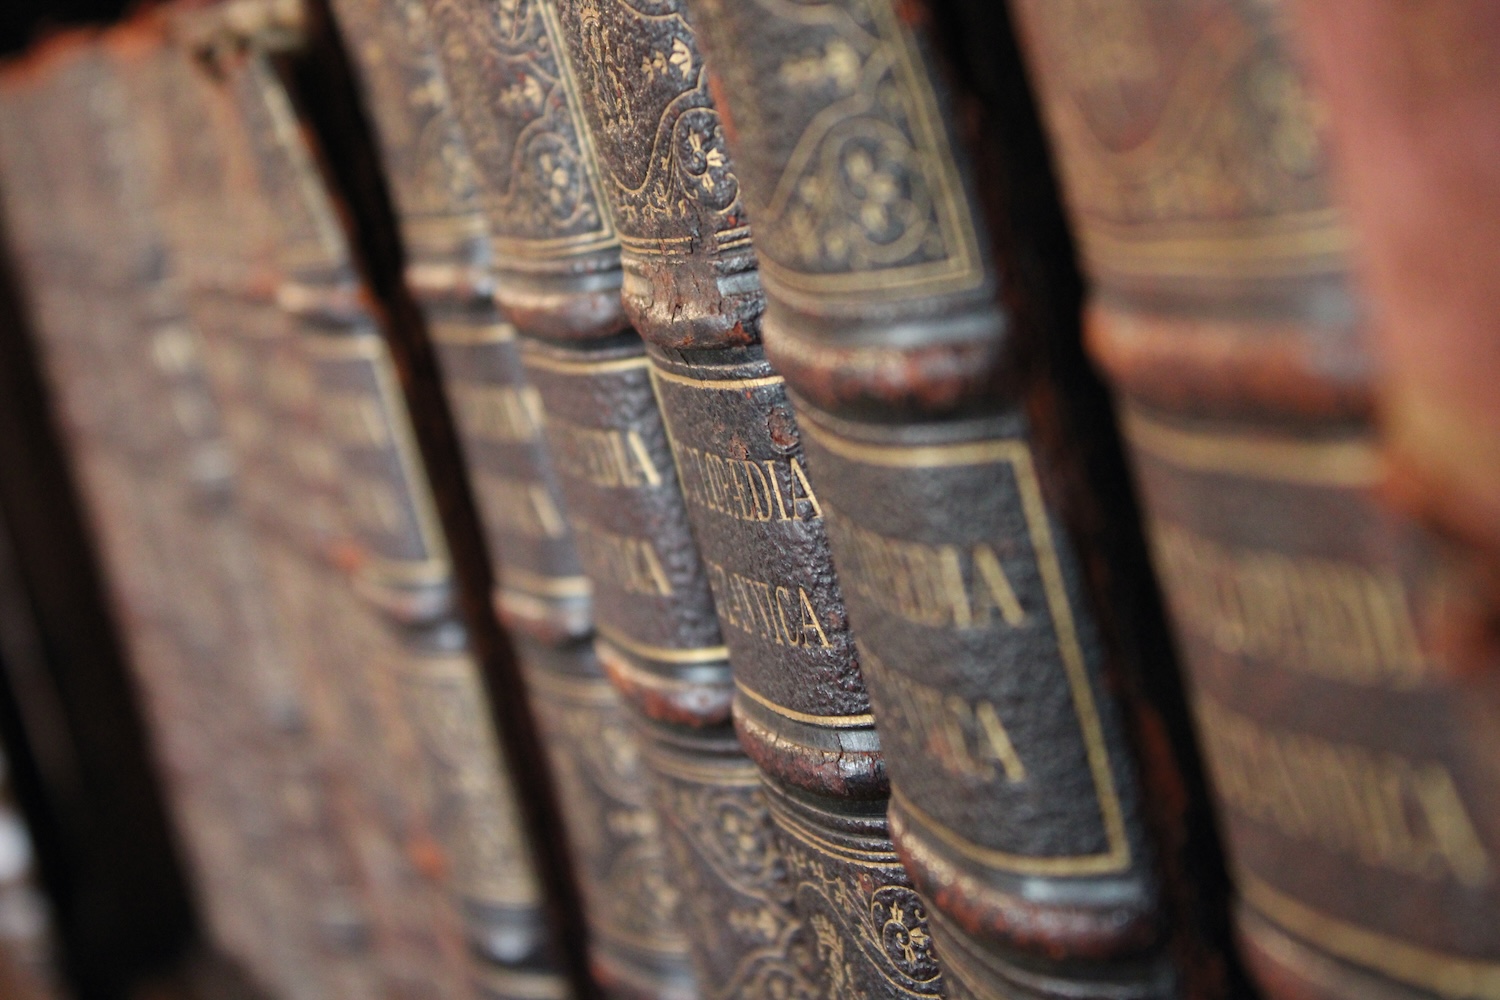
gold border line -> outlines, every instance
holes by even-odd
[[[1130,275],[1194,277],[1251,274],[1273,276],[1307,272],[1309,263],[1341,264],[1352,248],[1351,232],[1341,224],[1342,213],[1333,209],[1320,209],[1274,220],[1276,226],[1231,235],[1201,236],[1187,234],[1154,238],[1137,236],[1122,228],[1095,220],[1083,226],[1082,237],[1086,256],[1111,271]]]
[[[1132,445],[1166,462],[1187,469],[1345,488],[1368,488],[1377,484],[1382,474],[1381,456],[1374,446],[1366,440],[1311,441],[1188,430],[1171,426],[1148,416],[1132,406],[1123,409],[1124,436]]]
[[[520,593],[532,596],[540,595],[552,597],[587,597],[593,594],[592,582],[585,576],[549,576],[518,569],[501,566],[499,572],[500,590],[505,591],[514,588]]]
[[[1104,854],[1044,857],[1021,855],[977,845],[953,832],[912,802],[893,784],[890,799],[915,817],[936,836],[965,855],[976,859],[1000,870],[1016,874],[1077,876],[1114,873],[1126,867],[1118,864],[1113,850]]]
[[[448,320],[429,323],[430,338],[437,344],[451,346],[471,346],[514,342],[518,336],[514,326],[506,322],[492,322],[481,324],[465,324],[457,321]]]
[[[690,386],[722,390],[726,391],[778,385],[784,385],[784,376],[778,375],[712,380],[698,379],[662,370],[654,365],[651,370],[653,377]]]
[[[1336,919],[1289,897],[1252,874],[1241,873],[1240,890],[1247,903],[1276,926],[1325,950],[1329,954],[1404,982],[1448,997],[1478,1000],[1500,1000],[1500,962],[1471,959],[1446,954]]]
[[[647,368],[651,365],[650,359],[643,355],[599,361],[577,361],[557,359],[522,348],[522,362],[525,367],[534,368],[566,374],[601,374]]]
[[[687,665],[722,661],[728,658],[727,646],[688,648],[675,648],[655,646],[637,641],[604,624],[596,624],[596,631],[600,638],[629,652],[658,662]]]
[[[799,423],[801,430],[832,452],[851,461],[896,468],[931,468],[986,464],[999,461],[1015,462],[1018,455],[1026,453],[1027,447],[1023,441],[994,439],[985,441],[913,446],[901,446],[870,444],[848,440],[804,417]]]
[[[874,720],[870,713],[841,715],[824,715],[805,713],[781,706],[765,696],[755,691],[736,679],[734,683],[737,690],[751,700],[776,714],[795,721],[827,727],[852,729],[874,726]]]
[[[1045,874],[1095,874],[1128,870],[1131,863],[1131,852],[1110,758],[1050,526],[1028,446],[1020,439],[1001,439],[904,448],[847,441],[826,429],[803,423],[803,430],[831,451],[851,460],[890,467],[938,468],[1006,461],[1011,465],[1054,630],[1058,650],[1095,789],[1096,803],[1109,847],[1106,853],[1078,857],[1038,859],[985,848],[957,836],[902,797],[912,812],[923,817],[937,834],[962,852],[990,864],[1017,872]]]

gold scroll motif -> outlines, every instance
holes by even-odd
[[[679,0],[653,0],[644,11],[627,0],[561,0],[577,33],[571,49],[572,76],[596,96],[584,110],[591,113],[589,142],[593,155],[613,193],[611,204],[622,245],[639,254],[688,253],[703,235],[682,235],[684,224],[695,225],[703,213],[711,217],[716,249],[723,251],[749,243],[749,231],[740,201],[740,185],[732,170],[718,114],[712,106],[704,66]],[[642,136],[650,136],[651,148],[644,156],[633,151]],[[546,5],[548,19],[557,17],[550,3]]]
[[[494,232],[492,242],[500,255],[517,260],[557,260],[612,247],[617,240],[610,214],[604,211],[598,172],[573,123],[581,120],[578,96],[569,75],[561,70],[561,40],[540,0],[430,0],[433,20],[438,30],[454,106],[483,185],[481,198]]]
[[[1285,30],[1277,4],[1256,0],[1211,4],[1196,0],[1168,0],[1147,4],[1094,0],[1027,0],[1023,5],[1046,116],[1064,154],[1059,159],[1092,269],[1103,275],[1174,277],[1252,278],[1328,272],[1339,269],[1349,247],[1349,235],[1326,190],[1322,113],[1277,39]]]
[[[900,859],[888,845],[875,848],[830,838],[788,809],[773,807],[790,877],[794,885],[797,911],[803,916],[822,971],[823,996],[833,1000],[853,995],[861,984],[858,969],[872,970],[903,995],[915,997],[942,995],[941,976],[928,926],[925,904],[909,886],[885,881],[902,870]],[[861,874],[855,879],[835,866],[850,866]]]
[[[527,680],[535,691],[541,721],[558,773],[559,786],[575,819],[568,830],[579,845],[577,855],[585,865],[583,888],[603,936],[652,951],[680,956],[688,944],[675,926],[680,893],[667,871],[658,820],[646,800],[641,756],[636,737],[625,721],[619,697],[607,681],[595,678],[564,676],[536,671]]]
[[[452,101],[437,58],[426,11],[421,3],[398,0],[336,0],[334,8],[360,70],[361,81],[370,93],[366,106],[371,109],[409,251],[431,248],[443,251],[484,236],[484,226],[477,212],[477,178],[452,114]]]
[[[823,995],[797,954],[804,929],[791,910],[791,885],[785,875],[784,864],[762,796],[758,771],[748,760],[704,763],[653,750],[648,744],[649,766],[658,783],[658,800],[675,836],[670,836],[682,898],[682,920],[726,924],[740,947],[732,971],[719,982],[701,984],[709,1000],[771,996],[788,1000],[823,1000]]]
[[[762,86],[751,87],[735,110],[739,130],[754,142],[777,142],[775,174],[746,194],[763,272],[784,301],[861,303],[868,301],[967,291],[981,287],[986,277],[974,217],[933,85],[915,40],[890,0],[833,0],[792,4],[783,0],[705,0],[707,9],[738,2],[756,8],[753,14],[713,12],[712,17],[730,25],[752,16],[780,24],[796,38]],[[769,125],[768,106],[773,99],[779,107],[800,109],[791,128],[801,128],[792,140],[782,139],[785,122]]]
[[[435,809],[445,844],[453,856],[452,886],[461,895],[488,903],[516,906],[538,906],[540,894],[519,824],[515,794],[509,783],[507,766],[490,721],[476,663],[467,655],[413,656],[407,667],[406,685],[411,695],[419,738],[430,770]]]

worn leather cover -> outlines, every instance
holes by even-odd
[[[930,911],[932,942],[918,941],[903,907],[892,907],[883,931],[915,968],[935,949],[950,996],[1164,996],[1174,990],[1154,855],[1140,812],[1139,778],[1106,677],[1114,654],[1101,638],[1078,558],[1017,395],[1024,373],[1014,365],[1015,340],[1047,332],[1020,328],[995,300],[1002,287],[948,116],[948,98],[930,67],[923,5],[829,2],[799,6],[702,0],[688,4],[717,78],[715,86],[756,239],[768,301],[763,327],[768,357],[787,379],[845,599],[891,780],[890,823],[897,849]]]
[[[631,256],[622,277],[617,244],[649,242],[657,234],[615,217],[593,152],[580,143],[582,82],[563,72],[556,11],[534,2],[495,9],[438,1],[432,5],[459,111],[486,193],[498,269],[497,298],[521,333],[526,374],[543,402],[545,432],[585,570],[593,584],[599,652],[616,685],[639,710],[657,806],[680,869],[692,880],[687,928],[694,937],[702,987],[732,995],[756,995],[775,971],[796,928],[790,919],[767,816],[750,764],[739,751],[729,726],[732,695],[725,641],[714,611],[710,574],[699,557],[643,344],[628,328],[620,291],[640,322],[679,315],[700,335],[749,343],[745,330],[727,334],[759,310],[741,221],[738,251],[718,262],[689,253],[680,254],[682,284],[668,290],[666,260]],[[711,145],[681,154],[699,183],[729,182],[711,132],[694,134]],[[671,94],[683,69],[666,58],[655,71],[664,83],[648,99]],[[713,120],[702,100],[678,119],[683,127]],[[546,177],[550,190],[526,199],[536,176]],[[555,213],[549,228],[537,229],[538,208]],[[710,913],[741,916],[708,920]]]
[[[424,761],[434,816],[433,831],[447,851],[451,889],[467,924],[476,987],[483,997],[566,996],[570,988],[553,966],[542,911],[544,901],[520,821],[519,808],[479,680],[479,666],[451,612],[452,572],[430,490],[388,348],[366,299],[332,206],[281,86],[265,57],[254,53],[226,65],[267,198],[279,208],[277,303],[293,320],[313,384],[318,429],[329,443],[336,466],[336,516],[348,517],[354,580],[361,592],[404,632],[385,639],[403,646],[396,655],[405,706]]]
[[[1494,858],[1497,842],[1493,703],[1476,698],[1436,629],[1454,587],[1429,541],[1374,502],[1382,471],[1370,428],[1371,363],[1362,308],[1346,276],[1350,235],[1328,195],[1320,111],[1291,54],[1281,7],[1237,1],[1113,4],[1019,3],[1021,19],[1096,296],[1089,315],[1091,347],[1120,390],[1122,417],[1148,503],[1156,561],[1190,668],[1201,736],[1226,826],[1239,892],[1239,926],[1247,957],[1265,993],[1276,997],[1483,996],[1494,994],[1500,952]]]
[[[925,915],[891,846],[882,817],[888,785],[815,493],[784,384],[759,349],[762,296],[743,199],[709,90],[709,76],[682,3],[556,0],[557,13],[606,197],[621,239],[625,311],[650,347],[651,373],[695,537],[701,549],[735,680],[734,713],[741,743],[763,773],[781,862],[767,867],[757,906],[766,937],[774,925],[779,956],[736,927],[734,965],[711,971],[720,996],[758,995],[768,975],[781,975],[811,995],[930,996],[942,992],[936,964],[925,945]]]
[[[280,725],[272,709],[283,693],[270,689],[276,651],[257,617],[270,595],[270,580],[256,570],[224,460],[217,406],[208,397],[194,329],[182,310],[149,180],[166,152],[146,141],[155,128],[143,126],[116,59],[143,70],[161,42],[146,52],[130,32],[111,38],[108,58],[92,45],[50,77],[33,129],[49,121],[75,131],[43,154],[62,178],[93,179],[68,200],[70,219],[47,224],[68,255],[69,296],[87,309],[73,314],[60,382],[65,396],[93,398],[79,409],[79,456],[103,489],[105,546],[118,558],[119,589],[151,718],[181,802],[178,820],[209,904],[211,924],[223,945],[291,996],[312,996],[324,988],[374,989],[379,969],[365,936],[372,900],[355,876],[348,826],[330,823],[329,802],[337,786],[318,766],[307,743]],[[47,202],[30,206],[45,216]],[[300,815],[284,806],[300,801]]]
[[[279,664],[265,682],[269,707],[284,728],[313,737],[305,762],[336,774],[341,791],[329,802],[335,821],[351,828],[359,879],[378,903],[363,936],[376,954],[385,992],[414,997],[469,996],[464,930],[441,882],[435,811],[420,793],[421,742],[397,685],[403,654],[373,607],[354,593],[345,570],[333,561],[347,534],[337,487],[341,474],[336,454],[316,422],[317,386],[293,321],[272,299],[275,229],[256,222],[270,217],[242,123],[225,121],[235,95],[179,51],[166,60],[173,71],[136,99],[141,109],[157,105],[182,126],[159,140],[177,158],[162,201],[176,228],[174,249],[192,314],[205,332],[217,390],[225,406],[234,454],[257,537],[256,556],[274,582],[270,627],[277,632]],[[283,703],[288,682],[305,698]]]
[[[584,897],[595,976],[612,996],[672,997],[689,995],[685,941],[674,924],[677,891],[669,883],[658,825],[649,807],[636,739],[592,649],[592,590],[575,547],[557,480],[543,444],[540,396],[525,380],[516,333],[492,301],[495,282],[475,171],[458,127],[424,7],[417,3],[339,3],[338,13],[362,76],[397,206],[407,256],[406,279],[422,308],[461,441],[496,580],[492,603],[516,642],[532,706],[551,762]]]
[[[1296,28],[1291,35],[1325,107],[1331,172],[1357,238],[1351,263],[1373,308],[1369,336],[1373,353],[1383,359],[1375,378],[1382,443],[1390,469],[1386,488],[1410,511],[1461,543],[1482,567],[1468,630],[1482,633],[1468,657],[1477,662],[1494,659],[1493,625],[1500,596],[1500,405],[1492,388],[1500,376],[1500,340],[1485,317],[1494,315],[1500,252],[1494,234],[1500,222],[1500,192],[1486,151],[1495,141],[1496,69],[1489,57],[1500,36],[1500,13],[1492,4],[1470,0],[1433,7],[1383,0],[1351,12],[1319,0],[1299,0],[1289,6]]]

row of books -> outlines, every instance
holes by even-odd
[[[107,30],[60,34],[0,73],[0,184],[8,235],[68,453],[98,543],[174,822],[214,942],[277,998],[775,1000],[848,998],[1500,998],[1500,808],[1494,699],[1470,681],[1475,654],[1445,639],[1464,600],[1463,550],[1381,504],[1367,304],[1350,276],[1351,229],[1330,195],[1324,128],[1281,4],[1251,0],[765,0],[231,0],[153,8]]]

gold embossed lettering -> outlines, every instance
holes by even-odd
[[[831,644],[820,622],[816,607],[803,587],[771,584],[729,570],[717,563],[707,562],[720,616],[731,627],[782,646],[801,648],[812,646],[830,648]]]
[[[823,513],[814,491],[798,459],[794,457],[789,460],[790,469],[795,483],[791,488],[793,515],[794,520],[803,520],[822,519]],[[808,514],[804,515],[798,503],[806,503]]]
[[[776,521],[809,521],[822,516],[822,511],[799,461],[794,457],[783,461],[728,458],[674,441],[673,446],[685,494],[689,502],[737,520],[761,523]]]
[[[584,427],[548,416],[546,422],[558,468],[564,474],[603,488],[622,488],[659,487],[664,480],[640,432],[636,430],[603,429]]]
[[[989,627],[997,618],[1012,628],[1025,622],[1026,613],[997,555],[990,546],[982,543],[967,547],[950,544],[933,545],[884,536],[852,524],[835,515],[830,520],[842,542],[840,574],[849,590],[880,608],[927,627],[966,629]]]
[[[496,522],[525,537],[544,539],[556,539],[565,537],[567,533],[565,520],[548,490],[540,484],[512,478],[478,469],[475,476],[480,497]]]
[[[970,701],[955,694],[948,694],[884,667],[877,667],[882,673],[883,687],[891,701],[887,709],[894,724],[908,732],[911,739],[939,762],[943,769],[956,776],[972,780],[991,781],[1002,775],[1009,784],[1026,781],[1027,771],[994,704],[987,700]]]
[[[1226,654],[1271,662],[1286,668],[1352,684],[1406,688],[1422,682],[1428,670],[1409,611],[1406,594],[1400,579],[1390,569],[1366,567],[1347,560],[1293,556],[1278,552],[1230,548],[1174,525],[1160,525],[1153,538],[1159,563],[1183,626]]]
[[[656,596],[670,596],[675,593],[653,544],[648,540],[611,533],[581,520],[574,526],[580,552],[596,582],[613,584],[628,592]]]
[[[1493,863],[1472,822],[1450,771],[1438,761],[1413,761],[1396,754],[1267,728],[1247,717],[1228,710],[1209,698],[1202,698],[1198,707],[1217,789],[1231,808],[1292,838],[1313,843],[1377,867],[1432,881],[1453,879],[1468,887],[1486,886],[1493,877]]]
[[[457,384],[452,387],[451,393],[458,420],[467,433],[486,441],[523,443],[538,440],[542,417],[540,397],[532,387],[521,387],[498,385]]]

